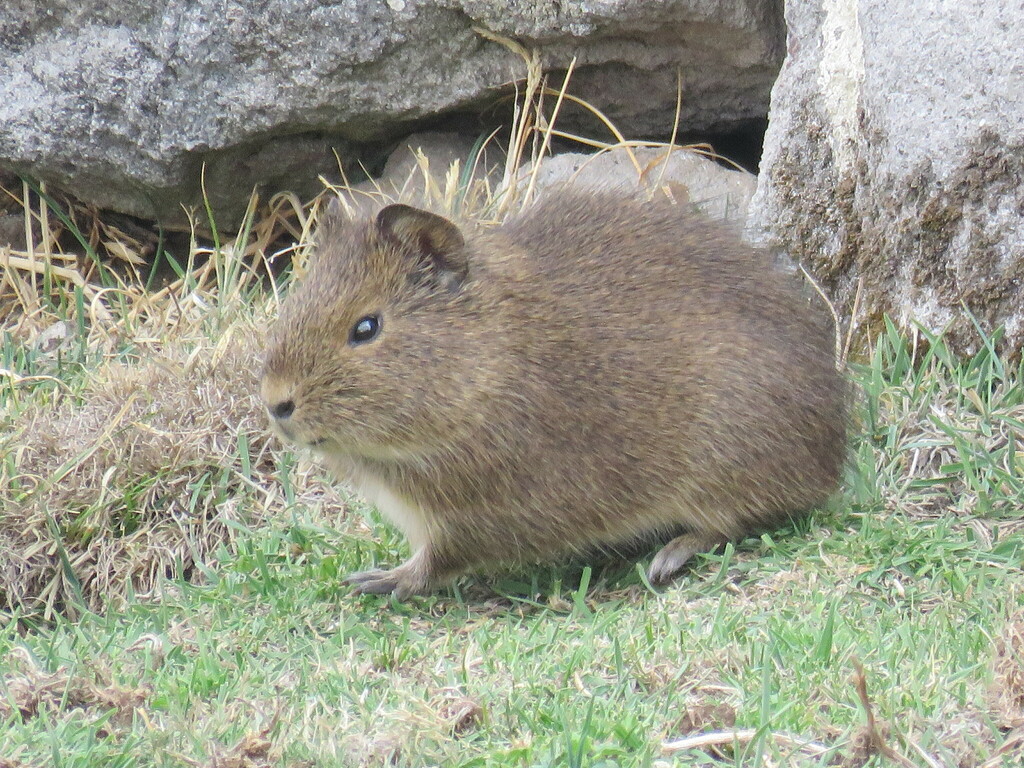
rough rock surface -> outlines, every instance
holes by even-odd
[[[539,196],[545,188],[565,183],[603,188],[621,186],[640,188],[666,187],[679,203],[687,203],[707,216],[733,223],[738,230],[744,228],[747,219],[749,202],[756,185],[756,177],[746,171],[727,168],[698,153],[678,148],[670,153],[660,148],[640,148],[632,150],[632,158],[625,149],[618,148],[596,155],[566,153],[543,159],[534,185]],[[527,177],[532,169],[528,166],[520,176]]]
[[[402,139],[387,159],[382,173],[377,177],[352,185],[350,193],[343,195],[353,215],[368,215],[378,209],[384,200],[397,201],[430,209],[434,208],[433,199],[438,196],[443,198],[450,184],[459,185],[471,180],[486,181],[489,189],[496,190],[502,185],[505,155],[501,148],[490,145],[478,147],[478,140],[465,134],[450,132],[425,132],[410,135]]]
[[[52,0],[6,0],[0,10],[0,165],[29,173],[93,203],[146,217],[180,217],[179,203],[195,206],[200,202],[200,169],[206,164],[206,188],[220,217],[236,217],[252,187],[304,189],[336,168],[335,148],[346,163],[374,157],[372,152],[441,114],[483,110],[508,83],[525,75],[520,57],[473,31],[477,25],[541,49],[544,66],[554,72],[578,58],[572,91],[599,106],[630,135],[665,134],[670,130],[679,68],[686,82],[682,124],[689,131],[726,129],[766,113],[769,90],[783,56],[780,0],[664,0],[600,0],[591,3],[475,0],[287,0],[271,3],[248,0]]]
[[[1024,5],[976,0],[940,0],[925,4],[912,0],[788,0],[786,11],[789,33],[787,58],[773,92],[770,122],[752,215],[758,236],[803,263],[817,275],[848,316],[862,282],[860,308],[854,321],[861,334],[878,331],[883,311],[905,322],[916,320],[934,332],[949,326],[949,338],[962,352],[977,348],[980,340],[965,307],[989,330],[1005,324],[1007,349],[1019,351],[1024,340],[1024,78]]]

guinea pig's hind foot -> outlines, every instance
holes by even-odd
[[[687,533],[673,539],[657,552],[647,571],[647,577],[652,585],[664,585],[675,578],[694,555],[700,553],[712,552],[726,542],[726,538],[719,535],[707,534]]]

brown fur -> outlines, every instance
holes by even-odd
[[[413,557],[399,568],[350,576],[361,591],[406,595],[428,591],[458,573],[505,562],[553,559],[644,537],[686,532],[659,552],[649,572],[659,582],[671,577],[692,554],[773,524],[825,501],[838,484],[845,447],[845,386],[834,367],[827,325],[790,279],[771,268],[767,257],[720,226],[663,201],[644,202],[613,194],[562,190],[495,230],[463,226],[408,208],[386,208],[373,223],[345,224],[336,215],[318,231],[318,257],[308,277],[286,299],[267,350],[261,394],[269,407],[291,399],[295,412],[275,425],[286,437],[313,448],[406,531]],[[349,345],[352,325],[371,312],[383,318],[380,336],[364,345]]]

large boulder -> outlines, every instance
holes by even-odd
[[[578,58],[571,90],[601,108],[629,135],[665,135],[671,130],[679,70],[686,83],[681,125],[688,132],[728,130],[767,113],[769,91],[783,56],[780,0],[665,0],[606,0],[590,3],[475,0],[280,1],[228,0],[6,0],[0,10],[0,165],[54,183],[88,202],[148,218],[180,218],[180,205],[200,205],[200,169],[206,164],[205,186],[218,216],[235,220],[252,188],[309,190],[322,172],[337,177],[335,150],[346,165],[383,158],[386,145],[443,115],[481,113],[525,73],[523,61],[508,48],[475,32],[478,26],[541,50],[543,66],[556,72]]]
[[[1019,351],[1024,340],[1024,160],[1024,5],[980,0],[788,0],[785,13],[789,29],[788,54],[774,90],[758,189],[752,202],[753,232],[814,271],[846,316],[859,304],[854,323],[863,336],[880,330],[883,311],[904,322],[917,321],[933,331],[949,328],[948,338],[960,351],[971,352],[980,342],[971,315],[988,331],[1005,324],[1007,349]]]

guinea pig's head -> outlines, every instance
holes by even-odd
[[[346,222],[335,203],[316,233],[312,267],[306,277],[288,293],[271,333],[263,365],[261,396],[276,433],[288,440],[324,453],[384,459],[427,452],[445,444],[457,424],[473,374],[466,371],[473,361],[478,313],[472,309],[470,264],[465,239],[455,224],[440,216],[404,205],[388,205],[369,222]]]

